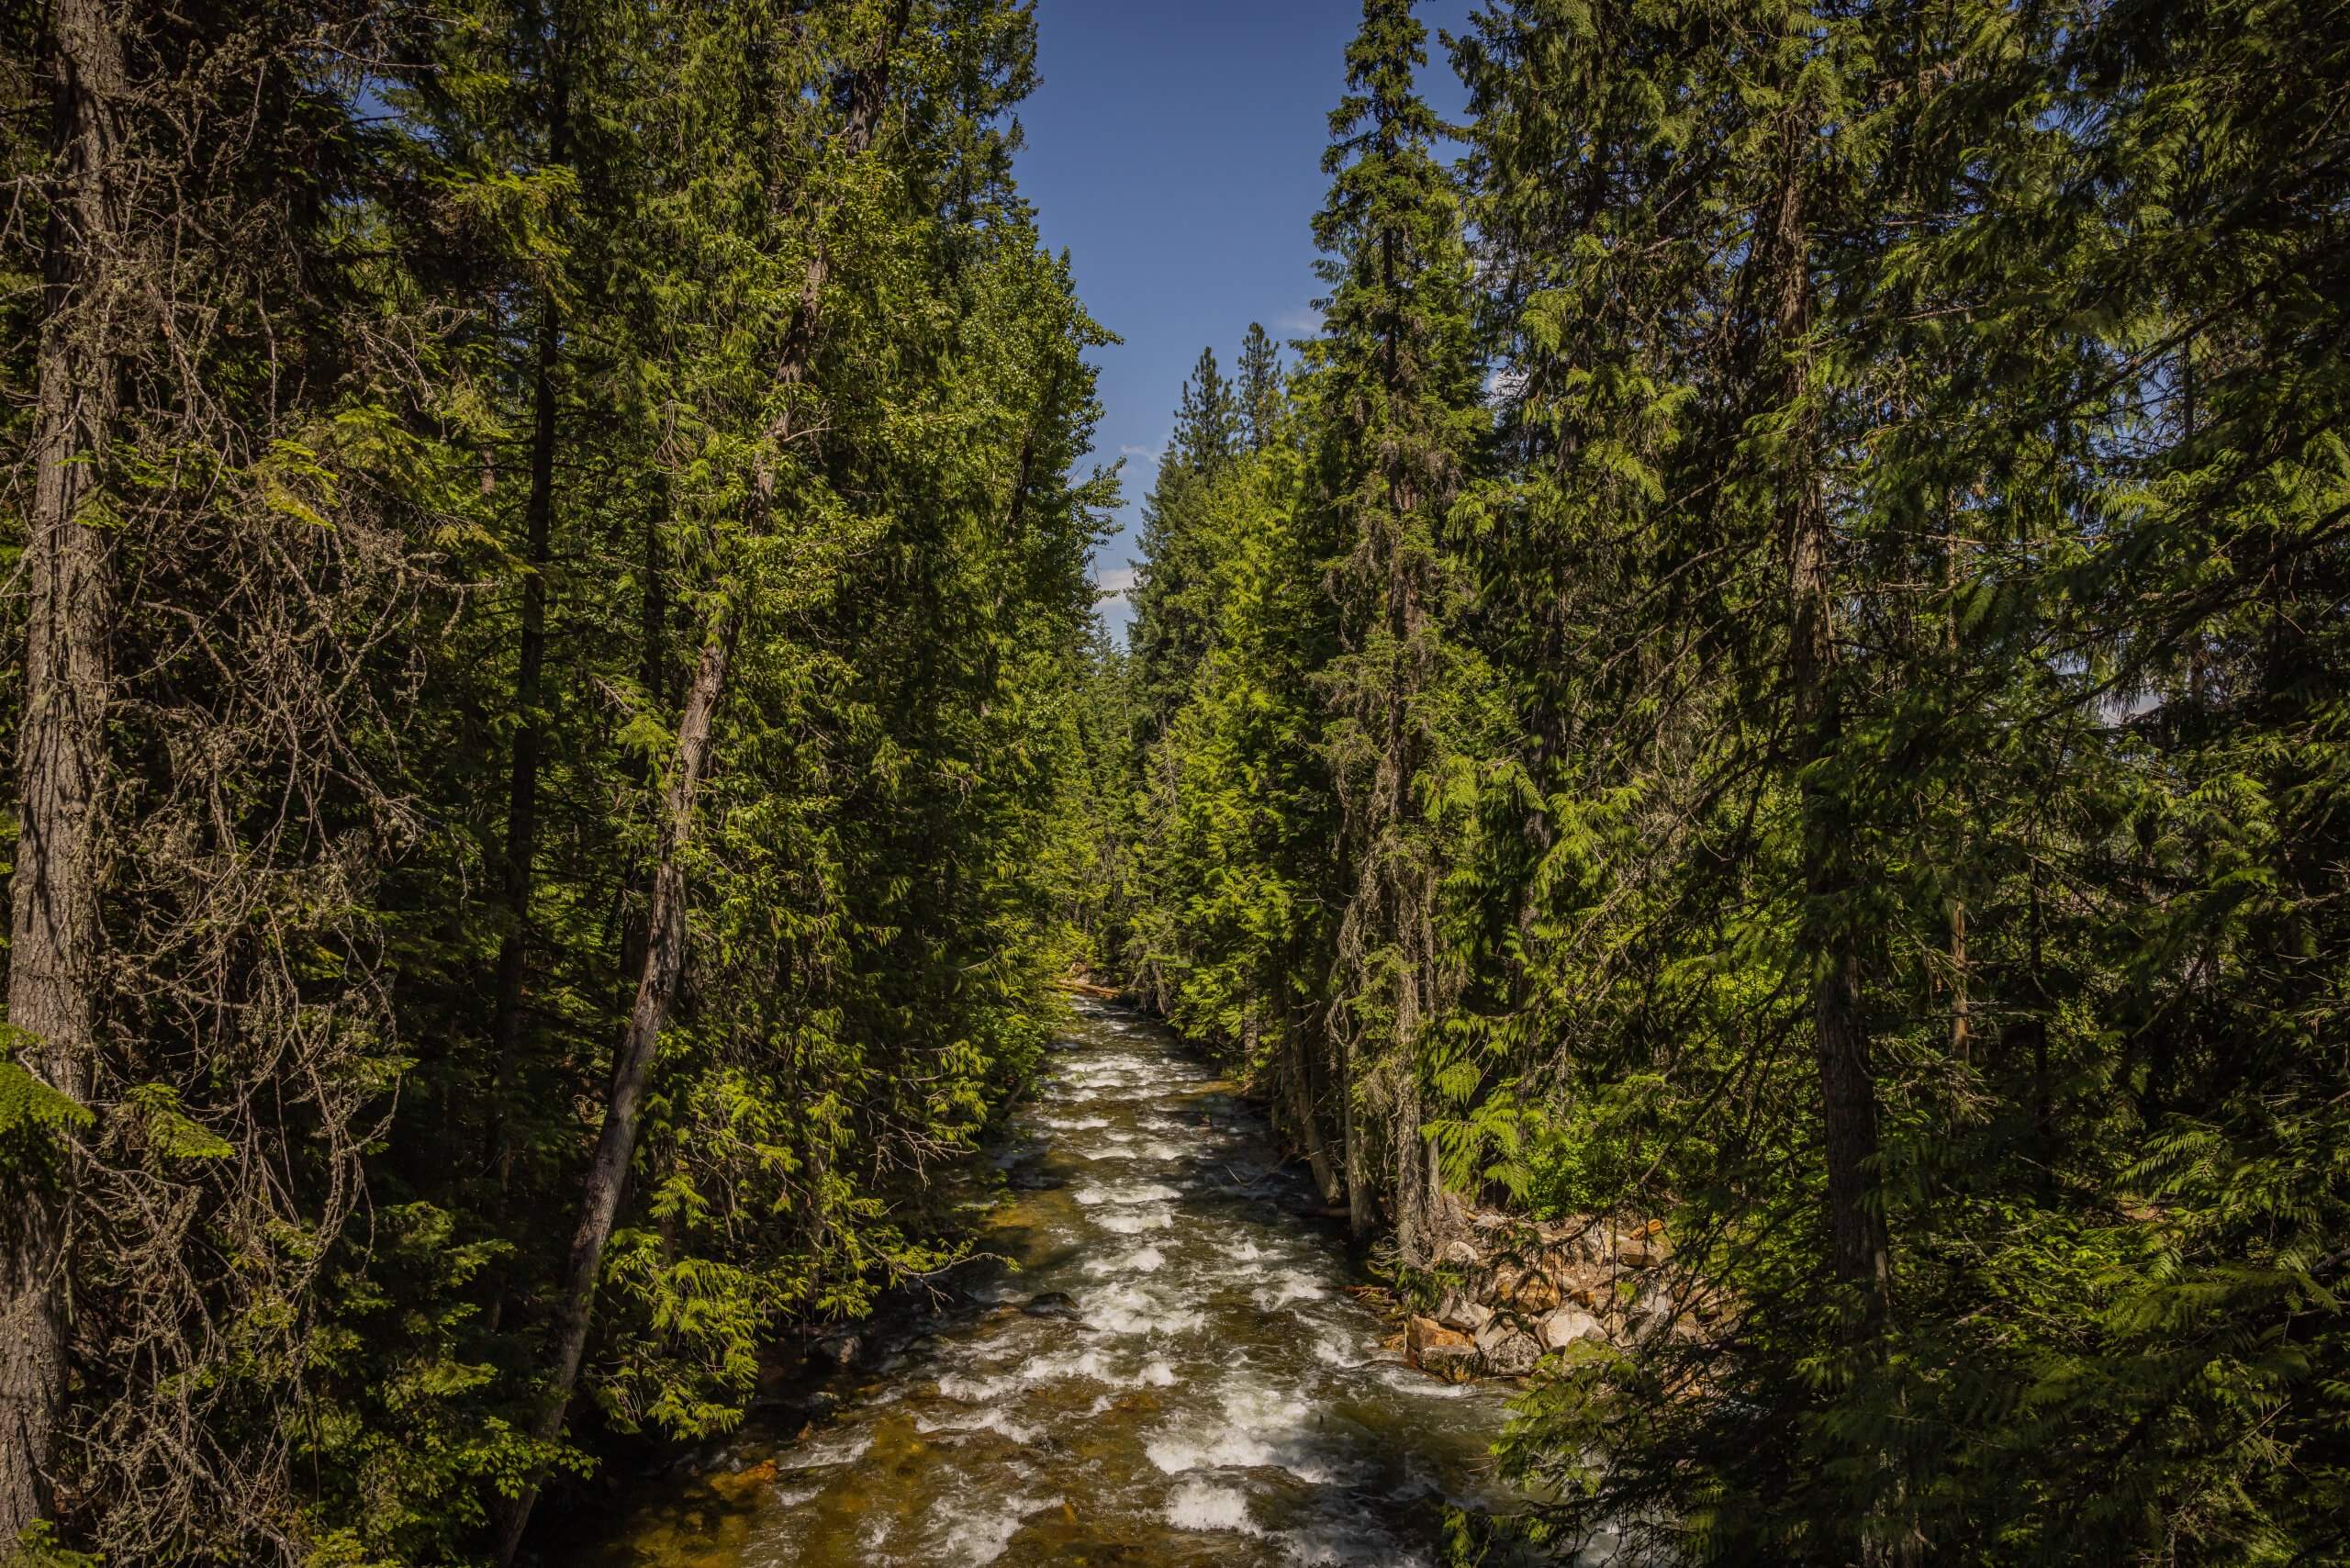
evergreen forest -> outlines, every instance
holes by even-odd
[[[858,1325],[975,1256],[961,1192],[1089,989],[1166,1021],[1260,1109],[1361,1275],[1406,1316],[1460,1289],[1471,1221],[1650,1223],[1671,1278],[1651,1330],[1552,1348],[1511,1387],[1493,1460],[1519,1506],[1454,1509],[1436,1561],[1803,1565],[2350,1563],[2350,8],[2322,0],[1478,0],[1464,28],[1432,30],[1413,0],[1362,0],[1321,168],[1319,329],[1202,352],[1155,469],[1097,458],[1099,323],[1013,177],[1040,18],[1021,0],[10,0],[0,6],[0,690],[6,983],[0,1042],[0,1562],[366,1568],[565,1562],[557,1526],[622,1472],[739,1431],[781,1347]],[[1114,630],[1096,586],[1124,487],[1144,496],[1130,628]],[[1449,71],[1469,106],[1454,124],[1422,92]]]

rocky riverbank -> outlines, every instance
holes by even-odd
[[[1450,1383],[1483,1377],[1516,1378],[1531,1372],[1546,1353],[1575,1354],[1577,1346],[1628,1350],[1666,1333],[1689,1332],[1718,1316],[1721,1305],[1687,1271],[1669,1267],[1673,1253],[1662,1220],[1619,1221],[1602,1216],[1572,1216],[1556,1221],[1534,1222],[1494,1210],[1472,1213],[1462,1234],[1446,1242],[1431,1272],[1445,1289],[1430,1312],[1404,1312],[1401,1345],[1414,1366]]]

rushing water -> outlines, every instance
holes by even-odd
[[[1345,1293],[1350,1275],[1341,1238],[1315,1217],[1311,1187],[1280,1166],[1260,1118],[1159,1029],[1122,1011],[1088,1004],[999,1159],[1015,1195],[991,1213],[980,1241],[1006,1262],[958,1270],[957,1299],[886,1346],[876,1371],[846,1378],[837,1411],[792,1437],[745,1437],[723,1471],[640,1510],[610,1562],[721,1568],[974,1568],[978,1564],[1366,1565],[1433,1562],[1446,1501],[1502,1502],[1483,1456],[1505,1415],[1499,1390],[1438,1383],[1403,1363],[1380,1319]]]

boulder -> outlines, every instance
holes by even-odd
[[[1405,1334],[1407,1352],[1413,1364],[1428,1372],[1453,1382],[1462,1381],[1472,1372],[1478,1355],[1477,1343],[1465,1334],[1447,1327],[1431,1318],[1416,1315],[1409,1321]]]
[[[1636,1342],[1645,1343],[1670,1329],[1675,1320],[1676,1311],[1669,1292],[1651,1284],[1639,1292],[1627,1308],[1624,1332]]]
[[[1574,1307],[1561,1307],[1542,1320],[1537,1330],[1541,1345],[1547,1350],[1562,1350],[1572,1344],[1584,1339],[1605,1344],[1606,1336],[1604,1327],[1589,1313]]]
[[[1648,1269],[1662,1264],[1672,1255],[1671,1244],[1662,1234],[1637,1231],[1618,1238],[1615,1255],[1619,1262],[1629,1269]]]
[[[1020,1309],[1024,1315],[1035,1317],[1073,1320],[1080,1316],[1080,1310],[1072,1296],[1067,1292],[1048,1292],[1035,1296]]]
[[[1594,1225],[1588,1219],[1573,1218],[1567,1220],[1545,1223],[1538,1229],[1546,1255],[1561,1265],[1603,1261]]]
[[[1477,1373],[1480,1354],[1472,1343],[1460,1346],[1446,1345],[1430,1347],[1417,1362],[1424,1372],[1449,1383],[1466,1383]]]
[[[1476,1347],[1485,1370],[1490,1375],[1510,1377],[1522,1376],[1533,1371],[1542,1353],[1542,1347],[1533,1336],[1503,1320],[1492,1321],[1476,1338]]]
[[[710,1474],[707,1481],[708,1487],[724,1501],[739,1505],[752,1500],[762,1488],[775,1480],[778,1473],[778,1462],[771,1458],[755,1464]]]
[[[1563,1286],[1572,1275],[1587,1266],[1591,1260],[1582,1257],[1579,1248],[1572,1241],[1545,1246],[1538,1260],[1540,1270]]]
[[[1510,1298],[1512,1305],[1526,1313],[1536,1314],[1550,1311],[1561,1305],[1561,1294],[1559,1284],[1546,1273],[1539,1271],[1528,1271],[1519,1281]]]
[[[1449,1267],[1470,1269],[1477,1268],[1483,1260],[1476,1248],[1466,1239],[1456,1238],[1446,1243],[1438,1256],[1439,1264]]]
[[[854,1334],[835,1333],[820,1338],[810,1347],[809,1355],[814,1360],[839,1369],[845,1369],[856,1365],[863,1355],[864,1347],[861,1339]]]
[[[1468,1335],[1446,1327],[1434,1318],[1416,1314],[1408,1319],[1405,1333],[1405,1346],[1410,1356],[1416,1359],[1427,1349],[1435,1346],[1473,1344]]]
[[[1497,1265],[1490,1277],[1486,1298],[1496,1304],[1528,1313],[1550,1311],[1560,1304],[1560,1286],[1540,1270],[1522,1268],[1515,1264]]]
[[[1448,1291],[1436,1314],[1437,1320],[1446,1327],[1472,1333],[1483,1327],[1493,1316],[1491,1308],[1458,1291]]]

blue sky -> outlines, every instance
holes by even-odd
[[[1284,340],[1312,331],[1318,283],[1309,224],[1327,185],[1318,163],[1327,139],[1326,116],[1343,92],[1343,50],[1360,21],[1360,0],[1038,0],[1040,89],[1020,110],[1027,144],[1017,167],[1048,245],[1070,252],[1079,290],[1094,317],[1125,341],[1096,354],[1105,415],[1097,437],[1097,460],[1126,459],[1124,528],[1099,551],[1097,578],[1119,589],[1138,546],[1139,510],[1184,379],[1203,346],[1213,345],[1228,371],[1252,319]],[[1443,114],[1457,115],[1462,97],[1435,32],[1462,27],[1472,0],[1429,0],[1420,10],[1432,36],[1423,89]],[[1124,601],[1109,602],[1104,611],[1123,628]]]

